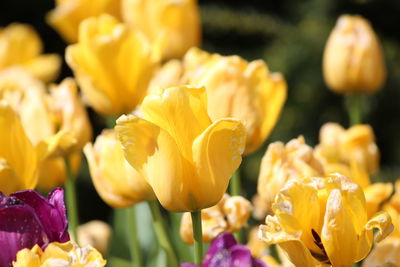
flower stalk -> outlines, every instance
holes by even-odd
[[[363,109],[362,100],[363,100],[361,95],[353,94],[348,94],[346,97],[347,107],[349,116],[350,126],[363,123],[362,122]]]
[[[230,193],[232,196],[241,195],[241,183],[240,170],[238,169],[233,175],[230,182]]]
[[[138,238],[137,228],[136,213],[135,206],[134,204],[131,208],[127,208],[126,211],[127,226],[129,235],[130,242],[129,246],[131,257],[132,266],[135,267],[139,267],[143,266],[142,256],[141,249]]]
[[[171,267],[179,266],[178,260],[170,239],[166,230],[164,221],[161,212],[159,208],[159,205],[157,200],[151,200],[153,201],[148,201],[148,204],[152,215],[153,221],[153,227],[158,241],[161,247],[166,251],[169,263],[168,266],[173,266]]]
[[[192,223],[193,227],[194,243],[194,263],[199,265],[202,263],[203,253],[202,232],[201,215],[201,211],[202,210],[198,211],[191,212]]]
[[[65,185],[66,196],[67,208],[68,217],[69,225],[69,229],[74,239],[77,240],[78,236],[77,235],[77,228],[79,224],[78,207],[77,202],[76,191],[75,178],[71,168],[70,160],[66,157],[65,156],[65,160],[67,175],[67,179]]]

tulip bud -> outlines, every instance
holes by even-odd
[[[122,15],[124,20],[133,28],[140,31],[145,34],[147,38],[153,42],[160,42],[162,47],[162,58],[181,58],[187,50],[192,47],[200,45],[201,34],[200,15],[197,0],[122,0]]]
[[[104,130],[96,139],[93,146],[90,142],[84,147],[84,152],[88,161],[90,173],[95,187],[102,199],[108,204],[113,207],[122,208],[131,206],[142,201],[151,200],[155,198],[153,191],[143,177],[125,160],[121,146],[114,132],[110,130]]]
[[[81,225],[78,227],[77,231],[79,243],[82,246],[90,245],[99,251],[103,255],[107,253],[111,239],[112,233],[111,227],[107,223],[101,222],[103,221],[94,220]]]
[[[142,33],[130,29],[127,25],[120,23],[114,18],[109,15],[104,14],[98,17],[92,17],[85,20],[80,24],[79,33],[79,39],[78,43],[68,46],[66,50],[66,61],[73,71],[78,83],[81,87],[84,98],[88,103],[92,107],[98,112],[104,115],[119,115],[131,112],[142,100],[146,93],[150,80],[158,62],[157,50],[151,45]]]
[[[325,48],[323,59],[323,68],[324,78],[326,83],[330,89],[338,93],[371,93],[380,89],[384,84],[386,77],[386,71],[380,43],[373,30],[369,22],[361,16],[342,15],[338,20],[336,25],[330,35]]]

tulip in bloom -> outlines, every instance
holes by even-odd
[[[275,142],[269,145],[262,159],[257,189],[258,193],[258,198],[255,204],[255,213],[258,219],[264,218],[266,212],[269,212],[272,203],[276,195],[286,183],[288,180],[301,178],[307,176],[318,176],[323,175],[324,172],[321,164],[314,156],[314,152],[312,148],[306,144],[303,137],[299,136],[297,139],[293,139],[285,145],[281,142]]]
[[[250,202],[242,196],[230,196],[226,194],[217,205],[202,210],[202,236],[203,242],[209,242],[215,238],[221,233],[225,231],[234,232],[238,231],[247,225],[247,221],[250,215],[252,207]],[[193,236],[193,227],[190,213],[187,212],[183,214],[181,221],[180,232],[181,238],[187,243],[192,245],[194,241]]]
[[[196,0],[122,0],[122,15],[124,20],[133,28],[142,32],[153,42],[161,42],[162,48],[162,58],[181,58],[189,48],[199,45],[201,40],[201,30],[199,8]]]
[[[197,48],[192,48],[186,54],[182,62],[174,61],[168,62],[156,73],[149,90],[182,84],[188,84],[205,87],[207,91],[208,103],[208,112],[212,121],[227,117],[232,117],[241,120],[245,127],[247,136],[245,154],[251,153],[257,150],[265,141],[274,127],[278,119],[286,98],[287,88],[285,80],[280,73],[271,73],[263,60],[248,62],[238,56],[222,56],[218,54],[210,54]]]
[[[88,161],[90,171],[93,183],[97,191],[103,200],[110,206],[118,208],[123,208],[131,206],[143,201],[147,201],[155,199],[154,192],[143,176],[136,171],[126,160],[120,143],[114,131],[108,130],[104,130],[96,139],[93,146],[90,142],[84,147],[84,152]]]
[[[338,93],[370,93],[379,90],[384,84],[386,77],[386,70],[382,53],[381,45],[370,24],[365,18],[357,15],[342,15],[339,18],[335,27],[332,31],[326,44],[323,59],[323,71],[325,81],[330,89]]]
[[[81,266],[94,267],[102,267],[106,265],[106,260],[104,260],[101,254],[95,249],[89,246],[81,247],[71,242],[62,243],[54,242],[48,245],[46,249],[42,249],[37,245],[31,249],[24,249],[18,252],[16,261],[13,262],[13,267],[50,267],[54,266],[73,267]]]
[[[388,212],[377,213],[373,218],[368,219],[367,210],[364,194],[361,188],[344,176],[337,174],[333,174],[325,178],[307,178],[290,180],[281,190],[276,197],[272,207],[275,216],[266,216],[266,225],[260,225],[259,235],[262,240],[269,244],[278,244],[288,256],[290,261],[296,266],[314,267],[329,264],[334,267],[341,266],[348,266],[365,258],[371,250],[373,243],[373,230],[377,228],[376,242],[383,240],[394,229]]]
[[[49,82],[55,79],[58,74],[61,63],[61,60],[59,56],[55,54],[41,54],[43,50],[43,46],[39,36],[31,26],[17,23],[14,23],[4,28],[0,28],[0,69],[2,69],[13,66],[18,66],[23,68],[37,78],[45,82]]]
[[[205,88],[199,87],[180,86],[167,88],[149,95],[143,100],[140,111],[142,118],[133,115],[123,116],[117,120],[116,131],[122,144],[126,159],[139,173],[143,175],[153,189],[156,196],[165,208],[172,211],[196,211],[213,206],[219,202],[226,190],[231,176],[240,164],[245,142],[245,133],[243,125],[237,120],[228,118],[212,122],[207,112],[207,101]]]
[[[0,179],[0,191],[6,194],[10,194],[16,191],[26,189],[34,189],[38,180],[38,162],[36,152],[25,131],[18,116],[14,111],[7,103],[0,101]]]
[[[335,172],[339,172],[347,176],[364,188],[370,184],[369,175],[377,171],[379,167],[379,150],[375,142],[375,137],[372,128],[368,125],[356,125],[346,130],[338,124],[334,123],[327,123],[322,126],[320,132],[320,143],[315,149],[316,157],[321,161],[324,166],[325,172],[327,174]]]
[[[262,267],[268,267],[265,263],[258,259],[253,258],[249,249],[245,246],[237,243],[232,234],[228,232],[221,234],[212,242],[202,263],[201,266],[195,264],[189,263],[183,263],[179,266],[184,267],[227,267],[231,266]]]
[[[36,148],[38,156],[39,172],[39,181],[38,186],[46,191],[63,184],[66,178],[65,171],[65,165],[63,156],[68,156],[71,160],[71,164],[74,170],[78,169],[80,162],[80,151],[83,145],[91,139],[91,126],[85,108],[80,100],[75,82],[70,78],[65,79],[60,85],[54,85],[50,87],[49,94],[43,83],[33,77],[27,72],[19,68],[10,68],[0,72],[0,98],[7,102],[14,110],[18,115],[25,131],[32,143]]]
[[[98,0],[94,1],[88,0],[55,0],[57,7],[48,13],[46,18],[48,23],[55,28],[68,43],[74,43],[78,41],[78,31],[80,23],[85,19],[93,16],[97,16],[101,14],[106,13],[117,17],[120,12],[120,1],[110,0]]]
[[[129,29],[126,25],[120,23],[114,18],[108,15],[104,14],[98,17],[92,17],[85,20],[81,24],[79,30],[79,43],[67,47],[66,53],[66,59],[68,64],[72,69],[82,90],[84,98],[88,103],[92,107],[98,112],[104,115],[119,115],[131,112],[142,100],[146,92],[151,77],[158,61],[157,50],[151,46],[143,34],[139,32]]]
[[[69,241],[69,235],[67,230],[68,224],[64,202],[64,193],[62,189],[58,188],[50,193],[47,200],[36,192],[31,190],[21,191],[14,193],[7,197],[0,192],[0,266],[10,266],[18,251],[25,248],[29,249],[36,245],[44,249],[50,242],[65,242]]]
[[[78,242],[81,246],[85,246],[90,245],[101,253],[105,255],[108,251],[111,240],[112,234],[112,230],[110,226],[106,223],[98,220],[94,220],[78,226],[77,231],[78,238],[79,242]]]

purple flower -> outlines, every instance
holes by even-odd
[[[7,196],[0,192],[0,267],[11,266],[11,263],[15,258],[18,251],[24,248],[31,248],[36,244],[44,248],[51,242],[66,242],[70,240],[69,235],[67,230],[68,224],[64,202],[64,191],[60,188],[56,188],[48,195],[48,199],[43,197],[35,191],[31,190],[20,191]]]
[[[268,267],[265,263],[258,259],[253,258],[249,249],[245,246],[237,243],[232,234],[228,232],[226,232],[219,235],[212,243],[209,248],[201,266],[202,267]],[[187,263],[181,263],[180,267],[197,267],[197,264]]]

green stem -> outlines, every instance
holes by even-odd
[[[133,207],[126,209],[127,215],[126,213],[127,224],[130,241],[129,247],[130,249],[131,258],[132,266],[135,267],[141,267],[142,265],[142,257],[141,248],[139,243],[137,230],[136,215],[135,206],[131,206]]]
[[[166,251],[168,258],[169,263],[168,266],[174,267],[179,266],[179,263],[176,254],[174,250],[170,239],[166,230],[165,225],[159,206],[158,202],[155,200],[151,201],[148,201],[148,202],[151,212],[153,220],[153,225],[156,236],[159,243],[162,248]]]
[[[347,106],[347,107],[349,115],[350,124],[351,126],[362,123],[362,112],[363,114],[362,105],[362,97],[361,95],[353,94],[349,94],[346,96]]]
[[[79,224],[79,220],[77,206],[76,190],[75,179],[74,175],[73,175],[69,159],[65,156],[65,162],[67,175],[67,179],[65,185],[67,208],[68,213],[69,229],[72,234],[73,237],[76,241],[78,244],[77,228]]]
[[[193,227],[194,243],[194,263],[199,265],[202,263],[203,253],[202,233],[201,214],[201,210],[199,211],[191,212],[192,223]]]
[[[239,168],[233,175],[230,181],[230,192],[231,196],[240,195],[241,195],[241,180]]]

